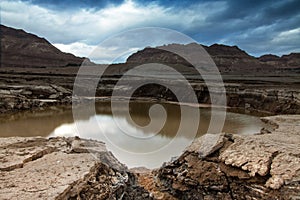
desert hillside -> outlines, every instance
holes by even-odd
[[[85,58],[80,58],[68,53],[61,52],[60,50],[55,47],[45,39],[19,29],[15,29],[1,25],[0,29],[1,33],[1,67],[41,67],[64,66],[80,66],[84,59]]]
[[[287,72],[300,71],[300,53],[292,53],[288,55],[284,55],[280,57],[275,55],[268,54],[257,58],[250,55],[236,46],[229,46],[221,44],[214,44],[210,46],[201,45],[208,53],[212,58],[219,69],[223,73],[234,73],[257,72],[280,72],[284,71]],[[148,47],[144,49],[135,53],[128,57],[127,63],[131,64],[135,63],[152,63],[156,62],[168,64],[182,64],[190,67],[189,63],[179,56],[167,51],[160,49],[165,47],[161,47],[153,48]],[[183,45],[175,44],[167,45],[171,48],[181,48],[188,51],[192,51],[200,44],[193,43],[191,44]]]

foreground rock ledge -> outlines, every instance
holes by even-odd
[[[266,128],[263,129],[261,134],[245,136],[227,134],[213,135],[208,134],[197,140],[175,161],[167,163],[152,174],[158,178],[159,188],[179,199],[300,199],[300,115],[295,115],[285,116],[281,116],[267,117],[261,119],[266,123]],[[206,145],[210,141],[215,141],[213,145]]]
[[[285,115],[262,118],[266,125],[260,134],[244,136],[228,134],[208,134],[194,141],[181,156],[156,170],[129,170],[114,157],[105,147],[104,143],[96,141],[77,138],[0,138],[0,199],[300,199],[300,124],[300,115]]]
[[[0,138],[0,199],[84,199],[151,199],[148,192],[136,185],[136,177],[122,164],[117,161],[110,152],[106,150],[104,143],[90,140],[85,140],[77,138],[52,138],[48,139],[42,138]]]

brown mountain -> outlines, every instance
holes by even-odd
[[[229,46],[217,44],[214,44],[210,46],[203,46],[208,53],[212,58],[218,67],[221,72],[242,71],[260,71],[260,68],[262,68],[261,63],[254,57],[249,55],[244,51],[240,49],[236,46]]]
[[[80,66],[85,58],[80,58],[73,55],[69,53],[62,52],[51,44],[45,39],[19,29],[15,29],[1,25],[0,29],[1,41],[1,67],[37,67],[72,66]]]
[[[275,55],[270,54],[266,55],[264,55],[258,58],[260,61],[270,65],[275,65],[281,68],[285,69],[287,68],[292,69],[299,68],[300,66],[300,53],[292,53],[288,55],[284,55],[280,57]]]
[[[135,63],[139,64],[142,63],[154,63],[158,61],[161,63],[170,64],[181,64],[188,65],[188,62],[184,59],[178,55],[175,54],[161,49],[155,48],[146,47],[146,48],[133,54],[128,57],[126,63],[131,64],[135,64]]]
[[[230,73],[235,72],[259,72],[263,71],[266,72],[270,72],[279,71],[287,69],[300,69],[300,53],[294,53],[280,57],[273,55],[265,55],[258,58],[252,56],[248,54],[244,51],[240,49],[236,46],[230,46],[219,44],[214,44],[210,46],[201,45],[212,58],[218,67],[220,71],[224,73],[226,72]],[[191,66],[188,62],[178,55],[161,49],[159,49],[164,47],[162,45],[161,47],[153,48],[148,47],[129,56],[126,63],[130,64],[137,63],[149,63],[158,62],[168,64],[181,64]],[[176,46],[192,52],[194,51],[196,43],[192,43],[186,45],[172,44],[167,46],[177,45]]]

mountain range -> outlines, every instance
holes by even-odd
[[[45,39],[24,31],[20,29],[16,29],[1,25],[0,29],[1,37],[1,67],[57,67],[80,66],[85,58],[76,57],[72,54],[63,52],[55,47]],[[284,55],[280,57],[275,55],[269,54],[258,57],[251,56],[236,46],[229,46],[221,44],[214,44],[210,46],[201,45],[212,58],[222,73],[243,72],[249,72],[253,71],[258,72],[262,72],[266,71],[270,72],[275,71],[279,72],[286,71],[300,71],[300,53],[292,53],[288,55]],[[135,53],[128,57],[126,64],[136,64],[158,62],[168,64],[181,64],[189,66],[190,64],[178,55],[156,48],[146,47],[146,48]],[[195,43],[185,45],[177,44],[170,44],[172,45],[176,45],[181,48],[192,47],[192,45],[200,45]]]
[[[224,73],[241,72],[253,72],[292,71],[299,71],[300,67],[300,53],[292,53],[288,55],[284,55],[280,57],[272,54],[264,55],[258,58],[250,55],[236,46],[229,46],[221,44],[214,44],[210,46],[201,45],[211,57],[217,66],[220,71]],[[190,65],[186,60],[181,57],[163,49],[185,49],[189,51],[193,51],[200,44],[192,43],[187,45],[177,44],[171,44],[166,46],[162,46],[155,48],[148,47],[129,56],[126,62],[132,64],[153,63],[158,62],[166,64],[180,64],[188,66]]]

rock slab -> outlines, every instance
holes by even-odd
[[[111,153],[107,151],[104,143],[91,140],[85,140],[77,138],[48,138],[0,138],[0,199],[60,199],[151,199],[148,192],[136,184],[136,177],[123,164],[119,163]]]

